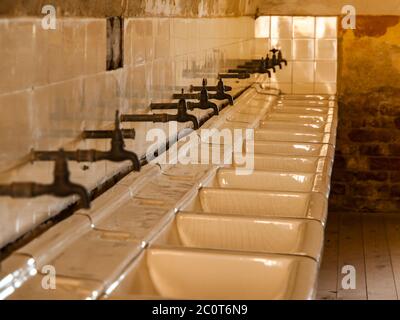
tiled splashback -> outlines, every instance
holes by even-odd
[[[282,48],[286,59],[292,62],[288,67],[274,75],[271,81],[286,93],[301,94],[307,93],[326,94],[331,94],[336,93],[337,71],[337,17],[308,17],[264,16],[257,19],[256,24],[256,33],[257,41],[256,50],[258,56],[262,56],[266,50],[272,47],[277,47]]]
[[[257,31],[262,30],[261,38],[255,39],[255,21],[252,17],[229,18],[139,18],[125,19],[124,46],[124,68],[106,72],[106,19],[61,18],[57,20],[57,30],[43,30],[40,18],[0,19],[0,107],[2,114],[0,121],[0,173],[26,155],[32,147],[39,149],[55,149],[78,136],[82,129],[98,129],[111,121],[117,108],[126,113],[146,108],[151,101],[169,99],[172,93],[182,87],[200,83],[202,76],[214,80],[219,71],[236,64],[231,60],[265,56],[266,51],[273,47],[282,47],[286,59],[290,62],[288,67],[275,74],[271,81],[286,93],[334,93],[336,89],[337,43],[336,18],[310,17],[280,17],[260,17],[256,22]]]
[[[2,114],[0,121],[0,173],[28,154],[30,148],[51,149],[57,148],[78,135],[82,129],[97,129],[112,119],[116,109],[126,112],[146,108],[152,100],[168,99],[177,88],[200,82],[201,77],[215,78],[218,71],[231,59],[243,59],[252,57],[254,45],[254,18],[237,18],[187,19],[181,18],[141,18],[125,19],[124,50],[124,68],[106,72],[106,19],[57,19],[57,30],[43,30],[40,18],[0,19],[0,107]]]

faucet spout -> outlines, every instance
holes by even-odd
[[[111,135],[111,148],[109,151],[89,150],[81,150],[62,152],[68,160],[80,162],[95,162],[103,160],[108,160],[114,162],[120,162],[130,160],[132,163],[134,171],[140,171],[141,165],[137,155],[136,154],[125,149],[125,145],[122,131],[120,128],[119,112],[117,110],[115,117],[115,128]],[[58,152],[54,151],[36,151],[32,150],[31,155],[32,161],[50,161],[58,157]]]
[[[179,103],[152,103],[149,107],[153,110],[164,110],[177,109],[177,114],[147,114],[121,115],[121,122],[149,122],[158,123],[156,122],[164,123],[168,122],[175,121],[182,123],[187,122],[192,122],[195,130],[197,130],[199,127],[198,119],[193,115],[187,114],[188,107],[185,99],[180,99]]]
[[[45,195],[52,195],[58,197],[66,197],[74,195],[79,195],[82,208],[90,208],[90,197],[86,189],[82,185],[75,184],[70,181],[70,173],[67,162],[67,158],[62,148],[57,154],[55,159],[54,176],[53,183],[48,185],[30,182],[14,183],[7,185],[0,185],[0,196],[9,196],[15,198],[33,198]]]
[[[223,100],[227,99],[228,100],[230,105],[232,105],[234,104],[233,97],[225,92],[225,87],[222,79],[219,79],[219,81],[216,88],[217,90],[216,94],[210,94],[210,98],[218,100]]]
[[[288,64],[288,63],[286,59],[283,59],[282,51],[280,49],[278,52],[278,62],[280,63],[284,63],[286,67]]]

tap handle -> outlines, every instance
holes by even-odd
[[[54,181],[61,181],[66,182],[64,181],[69,181],[70,173],[70,172],[68,168],[68,164],[66,155],[64,149],[61,148],[57,154],[55,159],[54,174]]]
[[[204,89],[207,85],[207,79],[205,78],[203,78],[202,85]]]
[[[177,114],[180,115],[186,115],[187,113],[187,111],[188,107],[185,99],[180,99],[177,106]]]
[[[271,53],[276,54],[279,50],[275,48],[271,49],[270,52],[273,52]]]
[[[218,92],[224,94],[225,92],[225,88],[223,80],[220,78],[218,82],[217,87]]]
[[[122,131],[120,127],[120,114],[119,110],[116,110],[115,115],[115,126],[112,137],[111,142],[111,148],[113,151],[115,147],[116,148],[123,149],[125,146],[125,144]]]

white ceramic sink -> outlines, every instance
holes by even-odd
[[[317,274],[317,262],[310,258],[305,257],[271,254],[248,253],[217,250],[152,247],[145,252],[131,269],[127,271],[124,280],[109,297],[126,295],[180,299],[204,299],[219,300],[247,299],[270,300],[275,299],[290,300],[304,300],[314,298]]]
[[[310,173],[298,173],[269,171],[262,171],[258,170],[249,175],[238,175],[235,169],[220,169],[217,173],[215,179],[212,183],[213,187],[227,188],[232,189],[264,190],[273,191],[307,192],[320,192],[328,197],[329,193],[329,188],[330,182],[326,175]]]
[[[323,243],[324,229],[320,222],[314,220],[306,219],[275,218],[208,214],[191,212],[182,212],[177,215],[175,219],[158,238],[155,243],[158,245],[166,245],[180,247],[202,248],[254,252],[261,252],[291,254],[308,256],[318,261],[320,260]]]
[[[273,110],[273,112],[280,113],[293,114],[314,115],[318,116],[319,115],[333,114],[334,111],[331,108],[327,107],[319,107],[299,106],[295,106],[277,105]]]
[[[254,170],[271,171],[294,172],[321,173],[330,176],[331,174],[333,164],[331,159],[323,157],[315,157],[295,156],[291,157],[287,156],[270,155],[262,154],[254,154],[252,156],[254,160]],[[243,166],[237,164],[236,157],[233,162],[233,166],[237,168],[242,168]],[[250,158],[249,154],[245,155]]]
[[[281,155],[284,156],[298,156],[325,157],[329,157],[333,159],[335,152],[333,146],[327,144],[307,143],[282,142],[268,141],[255,141],[254,143],[245,145],[246,152],[253,152],[257,154]]]
[[[273,121],[264,121],[260,122],[260,128],[262,129],[285,130],[283,131],[290,130],[294,130],[298,132],[307,133],[331,133],[333,132],[331,124],[306,122],[306,123],[291,122],[279,121]]]
[[[263,120],[284,121],[298,122],[305,123],[311,123],[315,124],[322,123],[332,123],[334,119],[333,120],[333,116],[325,115],[327,114],[319,115],[307,115],[299,114],[291,113],[293,114],[283,113],[269,113]]]
[[[189,211],[202,212],[212,214],[227,214],[247,216],[282,217],[306,218],[318,220],[325,224],[327,213],[327,200],[324,194],[316,193],[286,192],[256,190],[236,189],[208,188],[202,188],[197,196],[183,206],[182,210]]]
[[[299,131],[291,129],[283,130],[285,129],[256,129],[254,135],[254,139],[257,141],[277,141],[294,142],[317,143],[329,143],[334,144],[333,136],[328,133],[315,132],[317,133]]]

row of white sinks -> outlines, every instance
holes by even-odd
[[[246,104],[236,103],[223,120],[209,125],[231,129],[256,127],[254,144],[243,144],[244,151],[254,152],[254,172],[249,175],[238,175],[236,170],[241,166],[234,161],[238,155],[231,152],[232,165],[222,166],[211,165],[200,179],[191,176],[182,164],[169,181],[179,181],[182,186],[193,184],[193,188],[173,207],[160,195],[142,192],[135,198],[135,204],[140,197],[142,204],[132,206],[132,211],[146,207],[147,215],[170,211],[145,238],[138,230],[138,225],[129,223],[129,206],[113,207],[107,214],[103,208],[88,215],[94,229],[71,245],[49,261],[59,269],[57,290],[51,292],[38,289],[43,274],[34,277],[12,295],[10,299],[45,299],[49,298],[88,299],[313,299],[322,252],[337,126],[337,110],[335,100],[329,97],[305,96],[283,96],[279,101],[267,95],[273,91],[256,92]],[[145,220],[139,227],[144,230],[149,221]],[[168,185],[160,189],[168,195]],[[61,235],[55,234],[49,240],[54,241]],[[74,218],[84,218],[78,214]]]
[[[254,154],[255,171],[250,175],[237,175],[235,163],[232,167],[219,168],[203,185],[199,191],[177,214],[175,218],[154,240],[151,245],[124,274],[124,278],[114,291],[105,297],[113,299],[144,299],[161,298],[184,299],[314,299],[319,265],[323,248],[324,228],[327,217],[327,205],[333,161],[337,120],[337,110],[334,100],[327,101],[312,97],[308,100],[293,100],[279,104],[269,111],[255,131]],[[244,128],[243,123],[252,123],[252,115],[260,114],[260,109],[253,108],[238,112],[229,118],[229,128]]]

